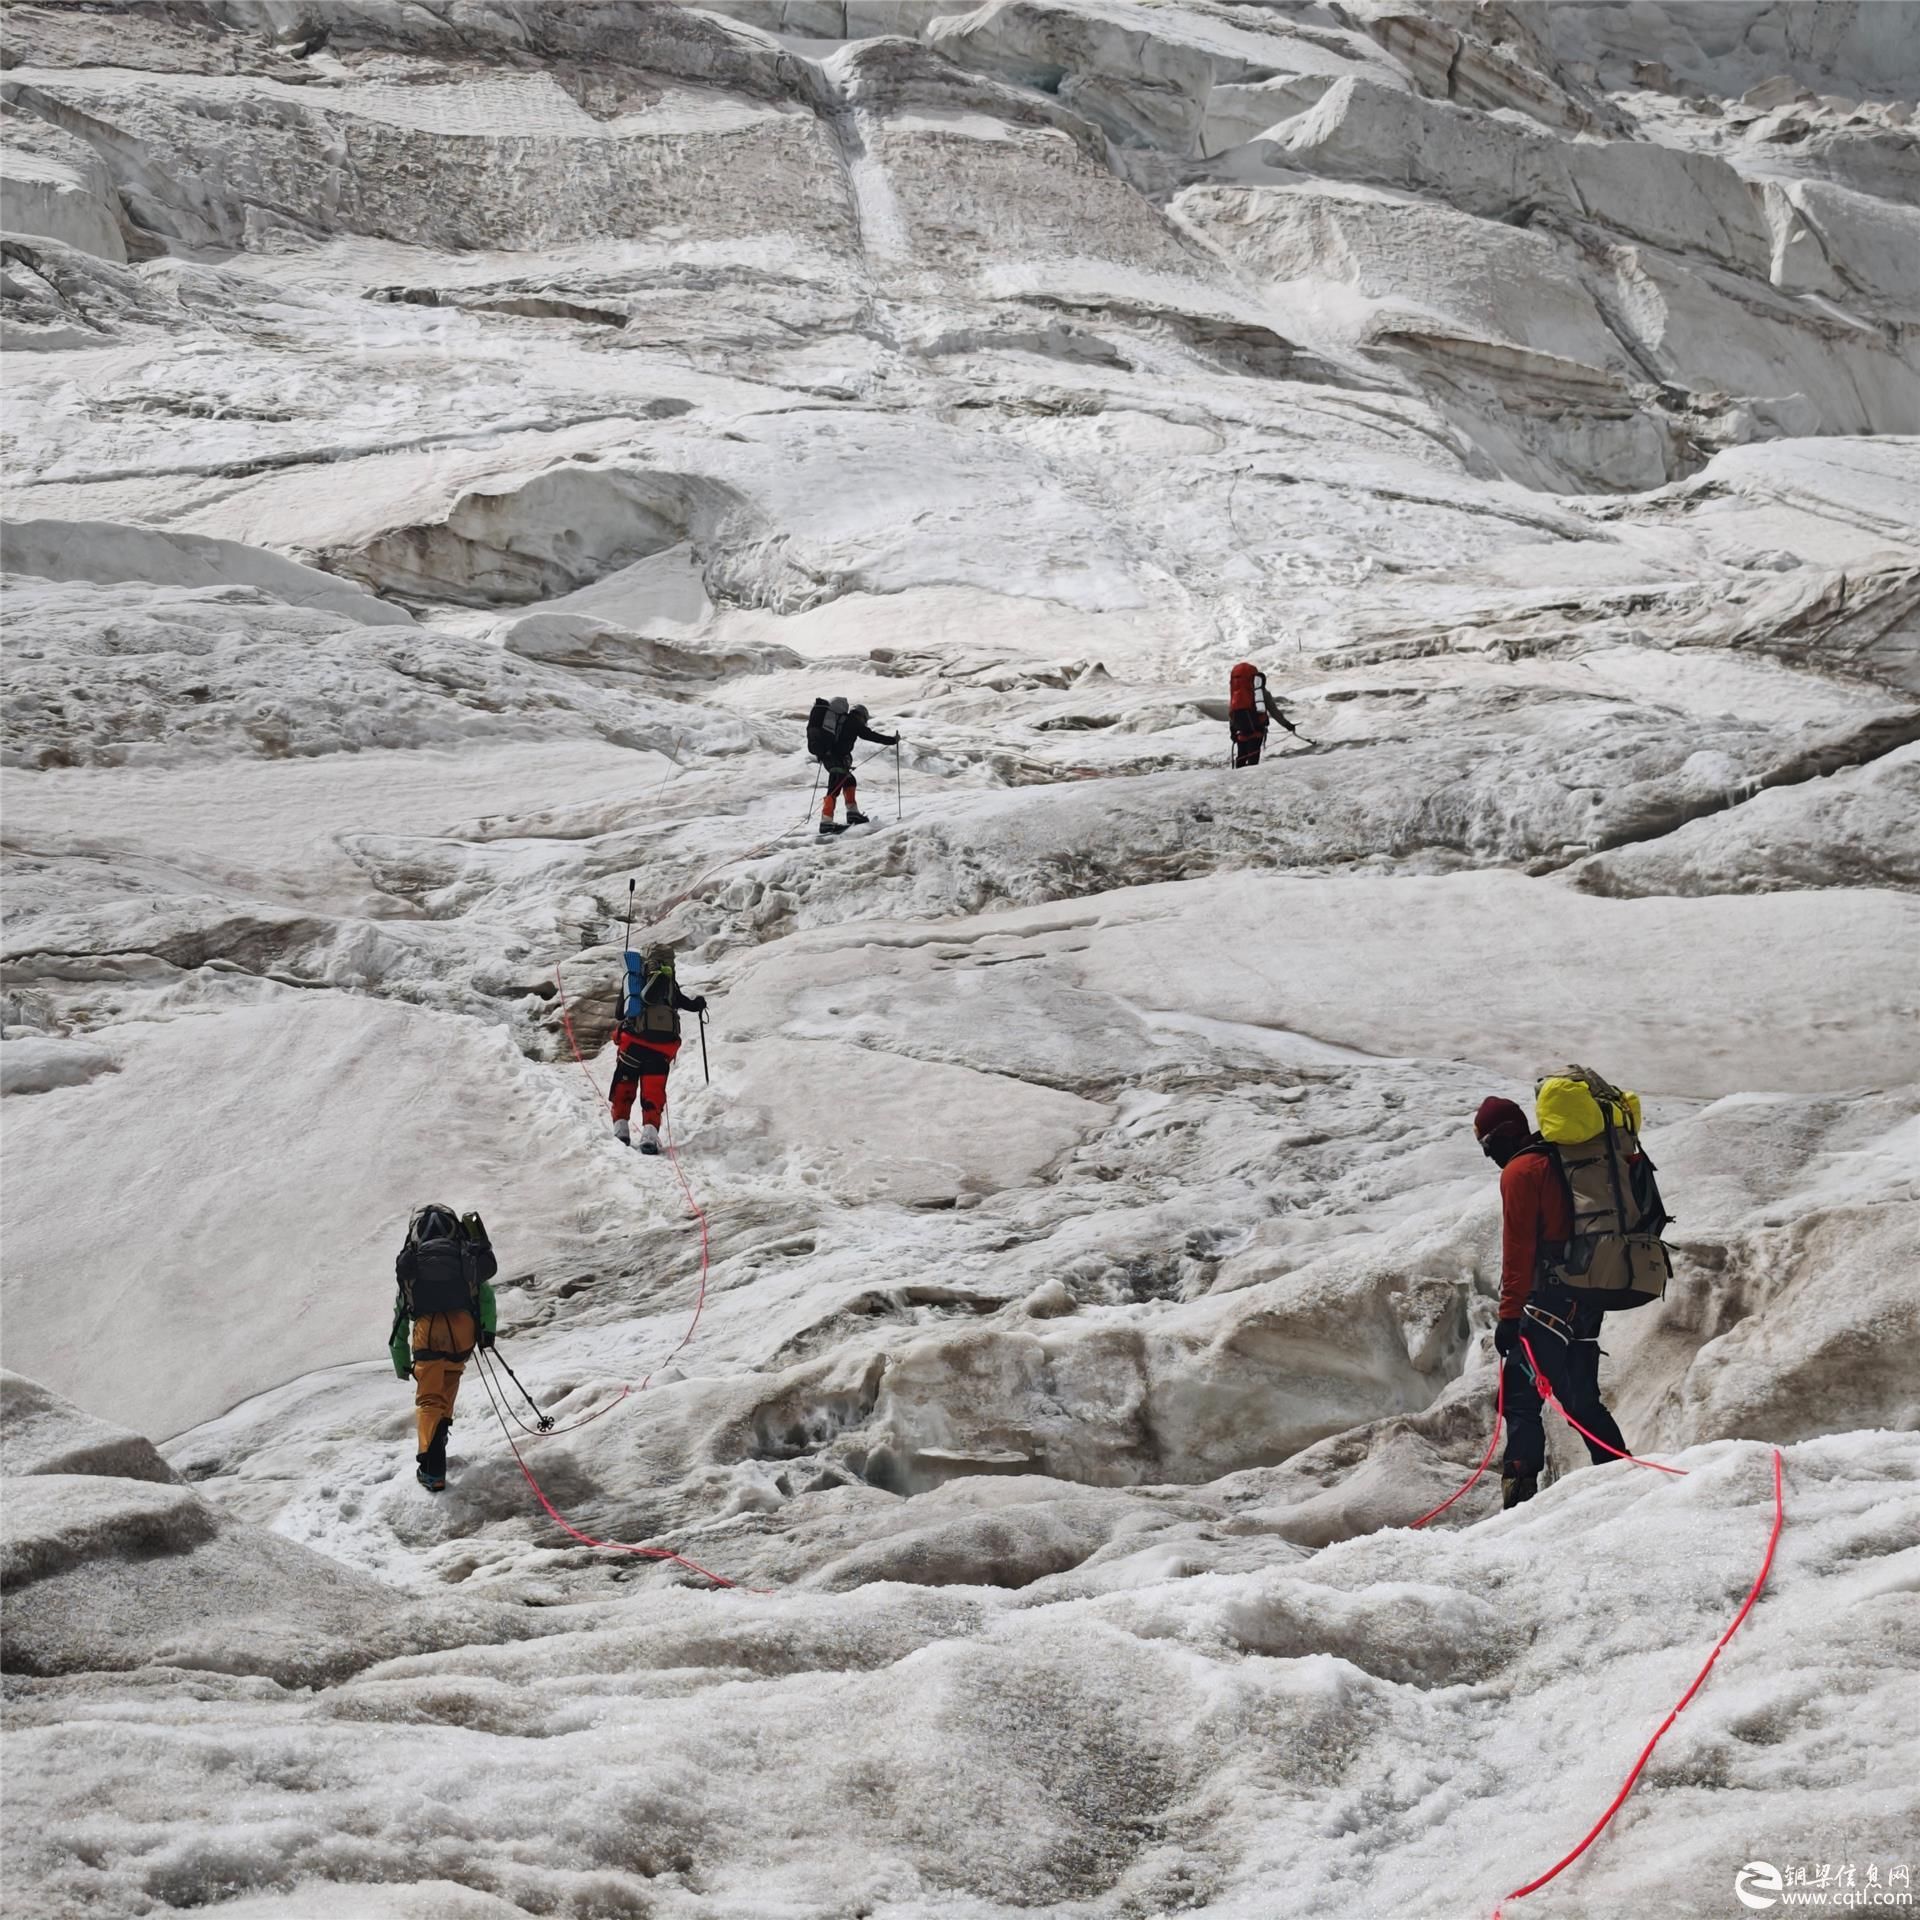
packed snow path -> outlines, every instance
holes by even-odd
[[[737,1915],[1480,1914],[1578,1843],[1748,1590],[1782,1447],[1788,1520],[1766,1591],[1600,1841],[1518,1913],[1724,1912],[1744,1862],[1911,1862],[1920,1134],[1920,249],[1919,42],[1907,4],[1485,7],[750,0],[716,8],[211,4],[190,10],[10,9],[5,77],[4,1227],[8,1893],[37,1915]],[[1687,1477],[1582,1464],[1504,1517],[1489,1475],[1419,1532],[1487,1446],[1496,1201],[1467,1117],[1571,1058],[1639,1087],[1677,1228],[1668,1301],[1608,1326],[1606,1382],[1631,1445]],[[381,1357],[404,1218],[427,1196],[482,1209],[500,1249],[504,1352],[564,1431],[522,1445],[554,1508],[588,1537],[681,1552],[760,1594],[581,1546],[543,1515],[469,1371],[440,1500],[413,1482],[410,1396]],[[668,1165],[618,1147],[599,1099],[627,885],[711,1008],[712,1087],[683,1053],[670,1109],[701,1232]],[[820,842],[801,735],[816,692],[862,700],[905,747],[866,770],[870,829]],[[1227,770],[1227,672],[1256,659],[1308,738]]]

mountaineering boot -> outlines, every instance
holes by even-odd
[[[850,805],[846,812],[845,821],[848,826],[858,826],[868,824],[870,817]]]
[[[842,823],[824,818],[819,821],[818,831],[821,836],[833,836],[842,833],[845,829]]]
[[[440,1419],[427,1449],[417,1456],[417,1477],[421,1485],[431,1492],[443,1491],[446,1485],[446,1449],[452,1420],[448,1417]]]
[[[660,1151],[660,1136],[656,1126],[650,1123],[643,1125],[638,1149],[644,1154],[657,1155]]]
[[[630,1144],[630,1134],[628,1119],[622,1118],[613,1122],[613,1131],[614,1137],[624,1144]]]
[[[1533,1498],[1538,1490],[1538,1473],[1533,1471],[1521,1472],[1503,1471],[1501,1482],[1502,1496],[1502,1511],[1509,1510]]]

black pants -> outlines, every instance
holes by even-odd
[[[1598,1339],[1605,1311],[1595,1303],[1583,1302],[1563,1288],[1536,1287],[1520,1326],[1550,1389],[1566,1413],[1596,1439],[1581,1438],[1596,1465],[1616,1457],[1606,1447],[1628,1452],[1618,1425],[1601,1400],[1598,1379],[1600,1352]],[[1517,1343],[1502,1365],[1506,1429],[1505,1471],[1537,1474],[1545,1462],[1543,1402],[1527,1364],[1526,1355]]]
[[[1259,764],[1266,735],[1266,728],[1254,714],[1235,712],[1230,717],[1230,730],[1235,753],[1234,764],[1236,768]]]

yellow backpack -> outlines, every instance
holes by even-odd
[[[1562,1252],[1546,1262],[1545,1274],[1611,1311],[1630,1308],[1661,1299],[1673,1265],[1660,1236],[1669,1219],[1655,1179],[1655,1167],[1640,1146],[1641,1104],[1636,1094],[1618,1089],[1588,1068],[1573,1064],[1536,1082],[1536,1112],[1539,1132],[1559,1170],[1570,1206],[1573,1227]]]

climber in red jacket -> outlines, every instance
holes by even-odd
[[[1552,1147],[1530,1128],[1523,1110],[1511,1100],[1491,1096],[1480,1104],[1473,1126],[1483,1152],[1499,1166],[1503,1221],[1501,1285],[1495,1341],[1502,1368],[1507,1442],[1502,1471],[1503,1508],[1515,1506],[1534,1496],[1545,1457],[1542,1401],[1520,1343],[1523,1331],[1550,1388],[1569,1416],[1594,1437],[1585,1441],[1596,1465],[1628,1452],[1619,1427],[1600,1398],[1598,1337],[1605,1313],[1598,1301],[1580,1298],[1550,1273],[1550,1262],[1563,1251],[1572,1228],[1572,1209],[1564,1177]]]

